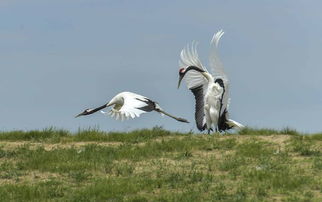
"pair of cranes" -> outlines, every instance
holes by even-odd
[[[179,63],[179,77],[178,88],[179,88],[182,80],[185,80],[188,88],[193,93],[196,102],[195,107],[195,119],[197,127],[200,131],[207,129],[208,133],[213,130],[221,132],[234,128],[235,129],[239,129],[243,127],[243,125],[235,121],[228,118],[229,94],[228,96],[229,86],[229,81],[222,64],[219,58],[217,49],[220,38],[223,36],[224,32],[221,30],[215,33],[211,41],[211,46],[209,60],[209,65],[212,71],[212,75],[202,64],[197,53],[197,43],[193,42],[190,46],[189,44],[181,51]],[[100,110],[103,114],[109,114],[117,120],[121,120],[138,117],[142,114],[148,112],[155,111],[181,122],[190,123],[185,119],[174,116],[166,112],[160,107],[158,103],[144,96],[129,92],[121,92],[114,97],[107,103],[99,107],[92,109],[87,109],[75,117],[86,115],[90,115]],[[109,112],[101,111],[103,108],[113,106]]]

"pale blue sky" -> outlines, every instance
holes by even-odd
[[[0,130],[28,129],[40,129],[51,126],[73,130],[80,128],[97,127],[103,130],[130,130],[138,128],[149,128],[159,124],[167,129],[185,131],[196,130],[194,122],[194,97],[184,86],[177,90],[179,52],[185,45],[193,40],[199,41],[199,55],[207,66],[209,42],[214,32],[222,28],[225,32],[220,45],[220,54],[231,83],[231,118],[251,127],[283,128],[288,126],[303,132],[322,132],[321,116],[322,112],[322,66],[322,2],[316,1],[189,1],[72,0],[47,1],[43,0],[1,0],[0,5],[0,89],[1,99]],[[138,119],[120,122],[99,113],[89,116],[75,119],[74,116],[86,108],[100,106],[122,91],[132,91],[146,96],[159,102],[166,111],[190,120],[191,124],[183,124],[154,113],[145,114]]]

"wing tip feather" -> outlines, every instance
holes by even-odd
[[[211,44],[215,44],[216,46],[217,47],[221,38],[222,37],[224,33],[223,29],[220,29],[220,30],[215,33],[214,33],[213,37],[211,41]]]

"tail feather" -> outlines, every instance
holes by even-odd
[[[229,119],[225,122],[230,126],[228,127],[236,129],[241,129],[245,127],[245,126],[240,123],[238,123],[238,122],[231,119]]]

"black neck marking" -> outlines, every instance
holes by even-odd
[[[191,70],[194,70],[200,72],[205,72],[205,71],[195,66],[191,66],[187,67],[184,73],[186,73]]]
[[[205,72],[205,71],[195,66],[190,66],[186,68],[184,72],[181,72],[180,70],[179,74],[181,77],[185,77],[184,76],[188,71],[193,70],[200,72]]]
[[[215,83],[218,83],[221,87],[225,89],[224,83],[222,79],[218,78],[215,80]]]
[[[96,112],[107,107],[106,103],[105,105],[103,105],[92,110],[89,114],[95,113]]]

